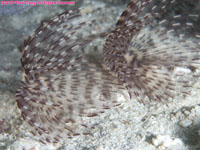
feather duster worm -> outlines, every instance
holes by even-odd
[[[96,38],[103,37],[108,33],[106,32],[88,35],[81,35],[82,30],[79,29],[92,30],[95,26],[95,21],[88,18],[87,22],[80,19],[82,17],[87,17],[87,15],[84,16],[78,9],[73,11],[66,12],[46,22],[43,22],[39,28],[26,40],[21,48],[22,57],[21,60],[22,65],[25,71],[25,80],[17,92],[17,100],[18,106],[21,110],[22,116],[27,123],[32,134],[36,135],[37,139],[43,143],[55,143],[64,137],[70,137],[82,134],[84,135],[91,134],[83,128],[90,128],[82,121],[82,117],[93,117],[103,112],[107,109],[120,105],[122,103],[118,99],[119,96],[126,96],[126,90],[117,78],[112,76],[110,72],[104,69],[100,61],[95,60],[95,62],[80,50]]]
[[[125,85],[130,92],[143,101],[147,97],[151,99],[162,101],[174,96],[177,92],[180,93],[187,94],[190,84],[188,79],[184,79],[176,80],[177,76],[170,70],[175,67],[188,68],[191,66],[194,68],[199,68],[200,48],[200,17],[198,13],[191,14],[188,12],[180,12],[177,14],[169,15],[170,9],[175,9],[182,2],[178,0],[164,0],[160,1],[144,0],[131,0],[127,8],[123,13],[116,25],[116,29],[112,31],[106,41],[103,51],[103,55],[104,61],[110,71],[114,72]]]
[[[95,21],[80,13],[80,10],[69,11],[53,18],[49,21],[43,22],[37,30],[26,40],[21,48],[22,57],[21,62],[25,72],[25,79],[17,92],[17,103],[22,113],[22,116],[30,128],[32,134],[36,136],[42,143],[55,143],[62,139],[79,135],[84,135],[91,134],[86,129],[90,127],[83,122],[83,117],[93,117],[104,112],[107,109],[120,105],[125,99],[129,98],[127,94],[134,95],[142,101],[146,98],[162,101],[174,96],[178,92],[186,94],[190,85],[188,78],[177,78],[177,74],[173,74],[174,67],[190,68],[192,65],[195,69],[199,67],[200,51],[200,33],[199,28],[200,22],[200,18],[198,14],[183,13],[172,15],[166,15],[170,8],[176,7],[180,0],[164,0],[160,1],[146,0],[131,0],[127,8],[125,9],[117,23],[115,28],[112,32],[104,31],[94,34],[91,33],[81,36],[81,29],[90,30],[95,26]],[[88,59],[88,56],[80,50],[97,38],[105,37],[108,34],[103,50],[103,63],[97,59]]]

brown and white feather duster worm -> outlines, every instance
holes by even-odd
[[[104,61],[108,68],[118,76],[118,77],[125,85],[131,93],[142,101],[144,101],[145,96],[151,99],[162,101],[167,100],[174,97],[176,93],[183,93],[183,95],[187,94],[191,85],[190,79],[179,78],[181,80],[176,80],[177,75],[173,73],[174,69],[179,67],[190,70],[190,67],[197,71],[199,67],[200,49],[200,17],[198,12],[190,14],[189,12],[179,12],[176,14],[169,14],[171,9],[177,8],[182,2],[178,0],[163,0],[159,1],[147,0],[132,0],[122,15],[118,22],[114,31],[112,31],[106,41],[103,51],[103,55]],[[193,79],[192,75],[191,79]]]
[[[99,33],[82,34],[80,29],[91,30],[95,29],[95,20],[90,19],[90,15],[84,14],[79,10],[68,11],[42,23],[36,30],[24,43],[21,48],[22,57],[21,62],[25,72],[24,80],[17,92],[17,103],[23,118],[29,127],[30,131],[37,139],[43,143],[55,143],[67,137],[90,134],[88,125],[84,123],[83,117],[93,117],[104,112],[108,109],[118,106],[130,97],[136,98],[145,103],[147,99],[162,101],[168,100],[178,94],[186,95],[195,80],[193,76],[198,74],[200,55],[200,18],[199,13],[179,12],[176,14],[167,14],[172,9],[177,7],[181,2],[180,0],[131,0],[119,19],[113,31],[99,31]],[[102,52],[103,58],[93,57],[82,52],[82,49],[95,39],[104,37],[107,36]],[[177,68],[191,72],[197,73],[176,73]]]
[[[89,35],[82,35],[80,28],[92,31],[95,26],[95,21],[88,18],[88,20],[82,19],[90,16],[86,14],[85,15],[79,10],[75,10],[73,11],[69,11],[59,15],[46,22],[43,22],[37,30],[26,40],[21,48],[22,55],[21,62],[25,72],[25,79],[17,93],[17,99],[18,105],[22,112],[22,116],[27,123],[32,134],[37,136],[35,137],[43,143],[56,143],[61,139],[67,137],[71,137],[83,134],[84,135],[91,134],[83,128],[90,128],[82,121],[82,117],[93,117],[104,112],[107,109],[121,104],[121,102],[117,100],[120,95],[123,97],[125,93],[125,88],[122,83],[107,70],[103,69],[103,64],[99,61],[91,56],[87,55],[82,52],[83,48],[96,38],[102,37],[106,36],[107,32],[98,33]]]

